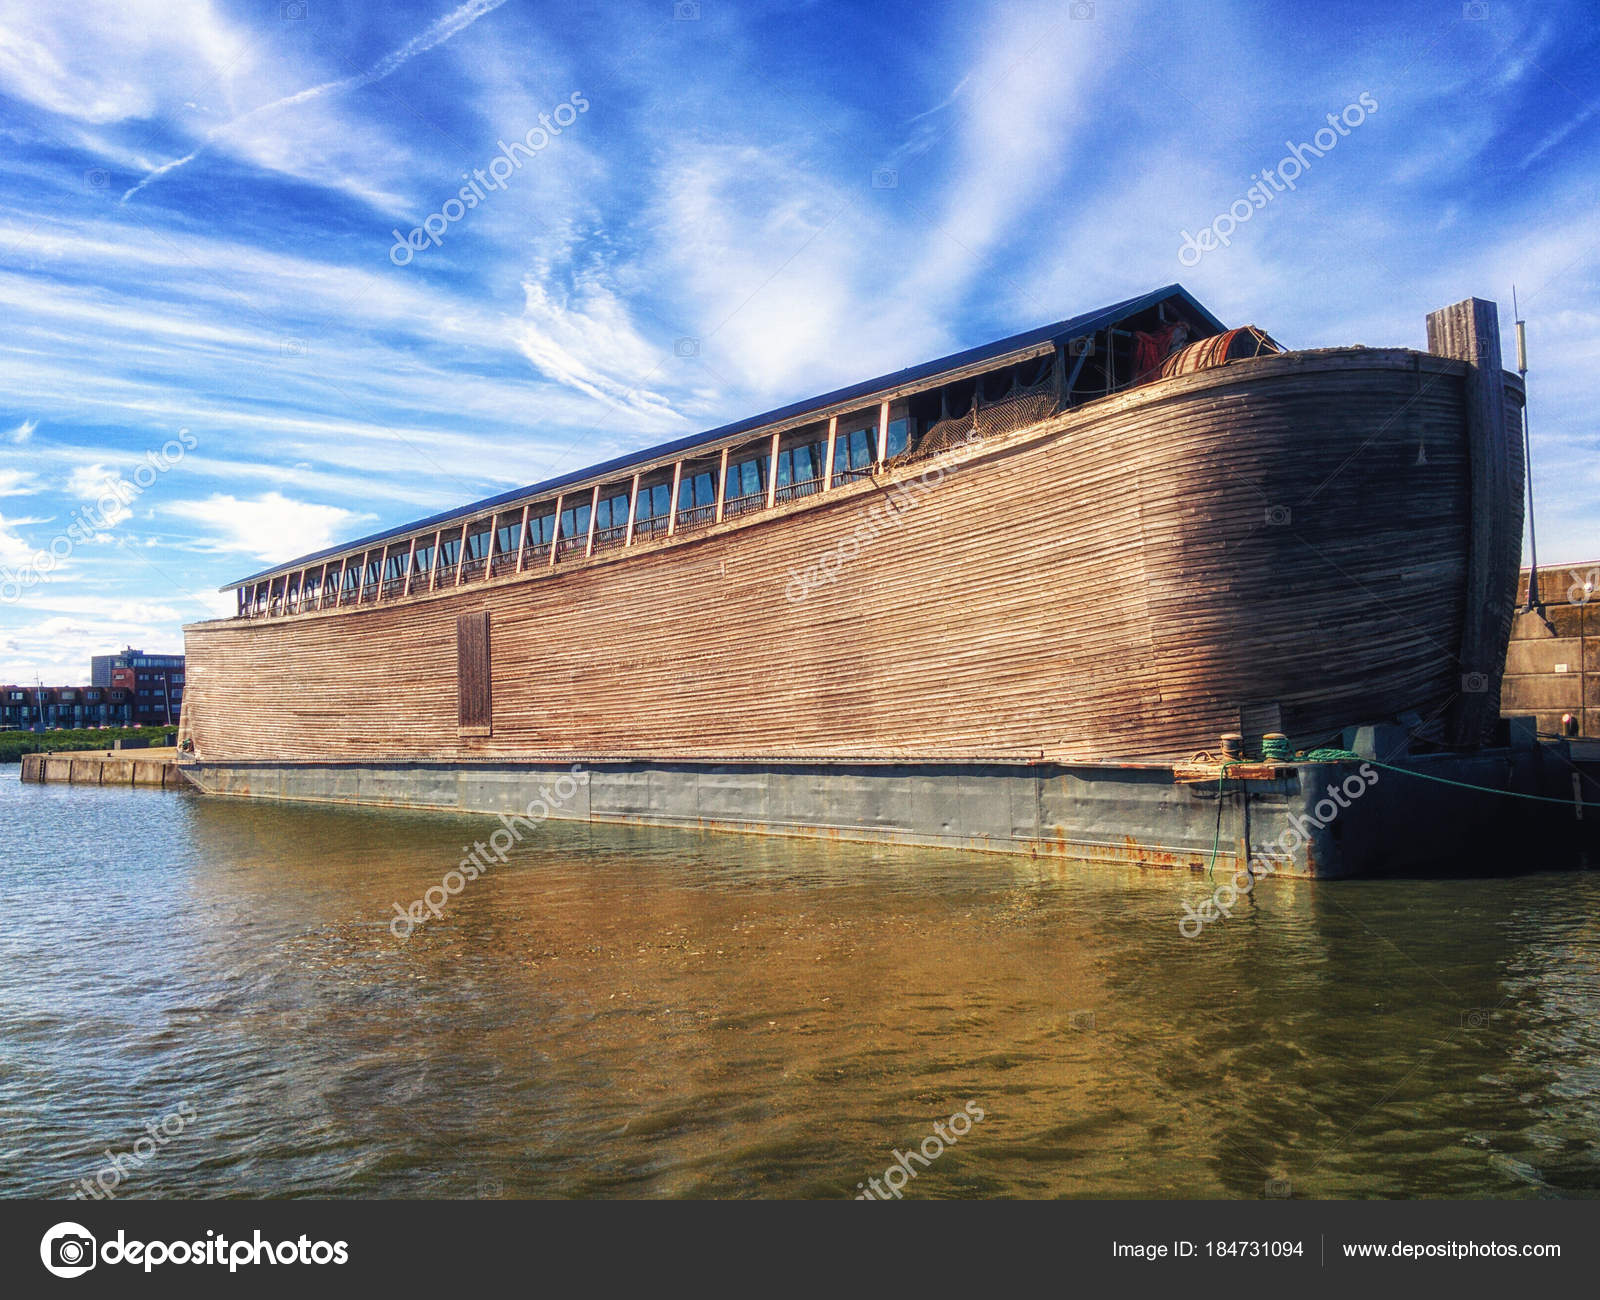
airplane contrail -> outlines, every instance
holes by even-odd
[[[200,145],[188,154],[155,168],[121,197],[123,204],[156,180],[193,160],[217,138],[225,134],[232,128],[253,118],[338,91],[360,88],[387,77],[413,58],[441,44],[486,14],[500,7],[506,0],[470,0],[439,19],[422,32],[363,72],[308,88],[249,111],[208,133]]]

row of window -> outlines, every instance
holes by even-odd
[[[100,688],[46,688],[47,694],[55,696],[53,701],[47,699],[47,703],[59,702],[73,705],[109,703],[120,703],[126,696],[114,695],[107,701]],[[37,703],[38,692],[33,690],[17,689],[4,692],[4,699],[8,705]]]
[[[481,521],[332,562],[324,568],[276,578],[239,589],[239,614],[246,616],[274,615],[373,602],[512,571],[536,562],[552,563],[571,554],[603,550],[626,543],[631,522],[633,537],[642,538],[715,522],[720,504],[723,518],[732,518],[775,502],[791,500],[869,475],[881,460],[892,460],[911,449],[911,419],[898,412],[887,422],[881,459],[877,415],[864,412],[856,423],[841,421],[835,433],[831,475],[825,473],[828,439],[824,430],[779,442],[775,458],[771,438],[732,451],[720,482],[717,464],[685,461],[678,473],[662,468],[634,481],[584,493],[584,500],[536,504]],[[678,479],[677,500],[673,500],[673,477]]]

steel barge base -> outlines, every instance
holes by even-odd
[[[936,847],[1209,872],[1222,881],[1240,873],[1322,879],[1467,873],[1562,865],[1561,855],[1581,850],[1600,827],[1600,813],[1578,807],[1579,784],[1568,745],[1540,742],[1529,721],[1515,720],[1504,746],[1474,752],[1389,758],[1381,768],[1358,761],[1250,763],[1230,766],[1221,780],[1216,764],[947,761],[939,762],[642,761],[598,758],[582,762],[387,762],[296,763],[183,761],[182,769],[196,787],[211,795],[484,814],[505,819],[582,821]],[[1399,728],[1357,728],[1346,737],[1350,750],[1373,760],[1394,751]],[[1572,803],[1540,803],[1439,783],[1424,776]],[[1600,802],[1600,788],[1588,774],[1584,802]],[[1542,849],[1536,860],[1527,860],[1530,831]]]

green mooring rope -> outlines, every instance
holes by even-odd
[[[1564,806],[1600,810],[1600,804],[1557,797],[1535,795],[1473,784],[1394,765],[1359,755],[1347,749],[1322,747],[1296,753],[1292,761],[1302,763],[1346,762],[1368,763],[1377,768],[1442,784],[1482,793]],[[1207,871],[1208,879],[1214,883],[1214,870],[1219,850],[1228,768],[1246,760],[1223,760],[1219,765],[1218,788],[1218,810],[1213,845]],[[1283,761],[1289,758],[1287,748],[1274,745],[1270,754],[1264,745],[1263,761]]]
[[[1446,785],[1488,794],[1573,807],[1600,809],[1600,804],[1583,802],[1561,797],[1542,796],[1472,784],[1386,763],[1375,759],[1365,758],[1346,749],[1330,748],[1319,748],[1300,752],[1296,757],[1296,762],[1326,762],[1347,761],[1369,763],[1374,767]]]
[[[1227,769],[1244,760],[1222,760],[1219,773],[1217,801],[1218,807],[1213,847],[1208,868],[1208,879],[1214,884],[1214,869],[1220,845],[1220,834],[1223,818],[1224,796],[1226,789]]]

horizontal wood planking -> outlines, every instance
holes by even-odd
[[[1309,738],[1357,721],[1441,709],[1458,690],[1469,526],[1461,364],[1401,350],[1332,350],[1263,358],[1135,389],[964,451],[893,523],[884,515],[890,487],[927,471],[922,465],[702,533],[607,554],[606,559],[373,608],[253,622],[219,621],[190,627],[185,726],[202,759],[293,761],[585,756],[850,758],[1023,757],[1090,759],[1184,755],[1239,727],[1240,708],[1278,702],[1286,731]],[[476,609],[493,611],[493,736],[457,736],[456,618]],[[795,575],[861,531],[859,553],[804,600],[786,599]]]

